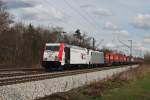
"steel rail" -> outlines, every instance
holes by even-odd
[[[7,85],[15,84],[20,83],[35,81],[47,79],[56,78],[65,76],[69,76],[78,74],[89,73],[99,71],[113,69],[122,67],[126,67],[126,65],[122,66],[108,67],[95,68],[89,69],[76,70],[70,71],[59,72],[47,73],[43,73],[39,74],[38,72],[38,74],[30,75],[14,76],[10,77],[6,77],[0,78],[0,86]],[[129,66],[128,64],[127,66]]]

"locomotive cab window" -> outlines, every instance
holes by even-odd
[[[59,51],[59,46],[46,46],[46,50],[55,51]]]

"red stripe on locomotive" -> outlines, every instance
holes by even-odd
[[[64,43],[61,43],[60,46],[58,57],[61,62],[62,60],[62,59],[64,48]]]

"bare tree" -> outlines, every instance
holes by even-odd
[[[49,43],[51,43],[62,42],[61,35],[64,31],[62,27],[51,27],[47,28],[43,27],[36,27],[33,25],[32,24],[26,25],[20,22],[14,22],[12,26],[11,24],[11,28],[10,25],[12,22],[12,18],[8,12],[3,2],[0,0],[0,64],[15,65],[32,65],[39,64],[40,60],[41,52],[42,49],[44,44],[48,42]],[[64,33],[63,36],[63,42],[74,45],[79,45],[83,47],[90,48],[91,46],[91,37],[90,37],[85,33],[82,34],[79,29],[74,33]]]
[[[12,22],[10,15],[6,10],[6,8],[5,4],[1,1],[0,2],[0,33],[1,33],[7,30],[9,26],[10,22],[11,24]]]

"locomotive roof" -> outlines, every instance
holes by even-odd
[[[64,43],[64,46],[70,48],[83,49],[87,49],[82,47],[71,45]],[[59,43],[46,43],[46,46],[59,46],[61,44]]]
[[[85,49],[92,51],[101,52],[103,51],[99,51],[95,50],[82,47],[68,44],[66,43],[64,43],[64,46],[69,48],[82,49],[82,50]],[[62,43],[46,43],[47,46],[58,46]]]
[[[72,45],[66,44],[65,43],[65,47],[73,48],[80,49],[87,49],[82,47]]]

